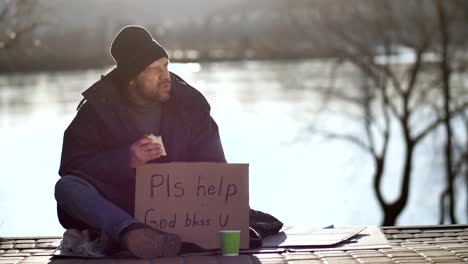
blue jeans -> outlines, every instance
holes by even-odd
[[[122,230],[131,224],[140,222],[126,212],[105,198],[88,182],[76,176],[68,175],[60,178],[55,185],[55,198],[59,206],[72,217],[96,229],[103,231],[113,239],[119,242],[119,237]]]

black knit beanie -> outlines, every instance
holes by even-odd
[[[157,41],[153,39],[149,32],[145,28],[138,26],[127,26],[120,30],[114,39],[111,45],[110,52],[117,65],[117,70],[121,76],[119,77],[129,80],[135,77],[149,65],[159,59],[168,56],[165,50]]]

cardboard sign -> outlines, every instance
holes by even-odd
[[[241,248],[249,248],[249,193],[248,164],[200,163],[163,163],[161,164],[148,164],[137,168],[136,175],[135,216],[140,221],[160,230],[178,234],[183,241],[195,243],[203,248],[210,249],[219,248],[218,230],[241,230]]]

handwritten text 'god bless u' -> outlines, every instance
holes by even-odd
[[[152,226],[158,229],[181,228],[179,227],[190,228],[194,228],[215,226],[224,227],[228,225],[229,221],[229,214],[220,213],[217,218],[219,219],[214,219],[207,217],[201,217],[195,213],[185,213],[183,216],[183,220],[181,221],[178,220],[178,215],[179,214],[175,213],[171,216],[167,217],[163,217],[157,213],[155,209],[149,208],[145,213],[144,219],[144,223]]]

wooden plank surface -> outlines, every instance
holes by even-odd
[[[392,248],[380,249],[366,249],[317,251],[304,249],[300,252],[294,252],[288,249],[273,249],[257,252],[252,251],[236,257],[225,257],[217,255],[209,256],[191,256],[154,259],[150,260],[128,259],[87,259],[53,258],[52,254],[56,250],[61,238],[52,236],[30,237],[4,237],[0,243],[0,264],[7,263],[28,263],[43,264],[47,263],[58,264],[74,264],[99,263],[103,264],[120,263],[194,264],[232,264],[236,263],[257,264],[272,264],[276,263],[301,264],[336,263],[468,263],[468,225],[448,225],[438,226],[429,226],[381,227]]]

